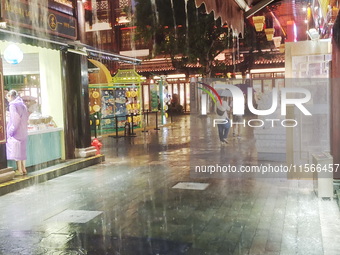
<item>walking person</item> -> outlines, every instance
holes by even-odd
[[[227,139],[230,127],[230,123],[229,114],[230,108],[226,97],[221,97],[222,103],[218,102],[216,107],[216,111],[219,119],[227,120],[217,124],[219,137],[220,141],[222,145],[228,143],[229,143]]]
[[[15,90],[10,90],[7,94],[7,99],[9,102],[9,119],[7,125],[7,141],[6,145],[7,159],[10,160],[15,160],[17,164],[17,175],[22,175],[27,174],[25,166],[25,161],[27,157],[26,151],[26,147],[28,136],[27,123],[28,125],[28,112],[26,106],[23,101]]]

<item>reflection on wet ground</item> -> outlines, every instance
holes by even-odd
[[[191,255],[210,254],[340,254],[340,215],[335,201],[321,201],[316,198],[311,181],[301,181],[278,178],[247,179],[241,178],[194,178],[190,176],[190,125],[189,116],[177,116],[171,126],[162,128],[158,131],[151,130],[147,133],[138,133],[136,138],[104,138],[103,152],[106,156],[106,161],[101,164],[95,165],[0,197],[0,255],[78,254],[161,255],[187,254]],[[242,164],[243,159],[249,163],[256,163],[256,152],[252,143],[251,130],[245,131],[241,140],[231,139],[227,146],[216,146],[214,140],[218,135],[211,130],[211,143],[204,152],[204,147],[194,158],[198,161],[213,155],[217,158],[226,157]],[[186,188],[172,188],[179,183],[184,182]],[[185,182],[200,183],[205,187],[197,190],[197,185]]]

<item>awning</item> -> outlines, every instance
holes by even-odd
[[[244,12],[249,9],[248,4],[245,0],[195,0],[196,7],[202,6],[200,5],[205,4],[206,11],[209,13],[213,10],[215,19],[221,18],[222,24],[226,23],[237,33],[241,33],[243,36],[244,30]],[[247,1],[251,2],[250,0]]]
[[[124,63],[128,63],[134,65],[139,65],[142,61],[136,58],[125,56],[110,52],[94,48],[88,45],[64,40],[62,41],[58,38],[50,37],[52,38],[44,38],[40,37],[19,32],[12,31],[4,29],[0,29],[0,40],[4,40],[27,44],[34,46],[42,47],[57,50],[62,50],[73,49],[79,47],[86,51],[82,52],[86,54],[90,57],[99,58],[104,58],[111,61],[115,61]]]

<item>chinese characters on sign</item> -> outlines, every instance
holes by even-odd
[[[5,20],[11,24],[15,24],[19,26],[42,31],[59,36],[75,40],[77,37],[77,33],[76,26],[77,28],[76,19],[73,17],[47,8],[47,7],[40,5],[37,6],[37,10],[33,12],[31,7],[27,4],[23,2],[19,1],[10,2],[9,0],[2,0],[1,11],[2,15]]]

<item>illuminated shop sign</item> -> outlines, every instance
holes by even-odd
[[[75,18],[49,9],[46,7],[37,4],[36,9],[32,4],[28,4],[18,1],[2,0],[2,18],[9,23],[18,25],[18,26],[40,31],[75,40],[77,37],[77,32],[76,28],[77,24]]]

